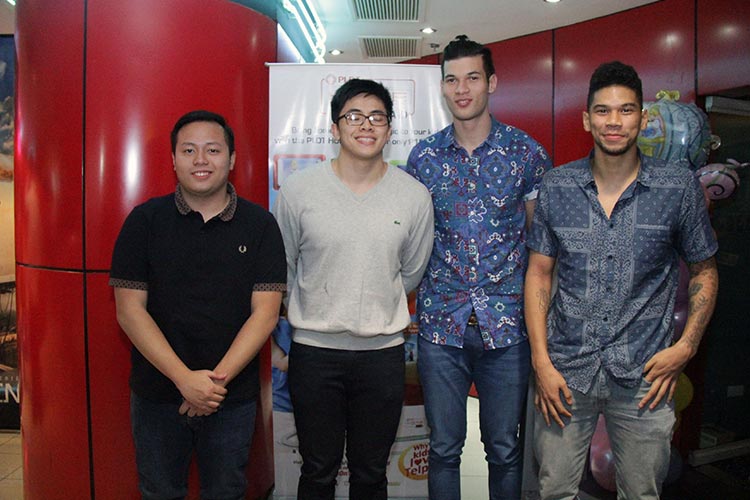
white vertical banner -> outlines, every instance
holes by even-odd
[[[333,95],[342,84],[353,78],[371,79],[380,82],[390,91],[395,106],[391,140],[384,150],[384,158],[391,165],[405,166],[412,147],[419,141],[450,124],[450,115],[444,104],[440,88],[441,75],[439,66],[390,64],[270,64],[269,119],[269,205],[273,206],[278,190],[286,178],[295,172],[338,155],[338,142],[332,137],[330,102]],[[388,498],[427,499],[427,461],[429,436],[416,367],[416,333],[408,336],[405,345],[406,373],[406,397],[396,441],[392,447],[388,467]],[[295,499],[302,458],[299,454],[292,410],[287,391],[284,361],[278,362],[291,345],[291,330],[283,319],[274,333],[274,427],[275,499]],[[337,479],[336,498],[348,498],[348,470],[345,457]]]
[[[330,101],[337,89],[349,79],[360,78],[378,81],[390,91],[395,106],[391,140],[384,150],[385,160],[393,165],[405,165],[412,147],[420,140],[450,124],[450,115],[444,104],[440,88],[440,67],[431,65],[382,64],[323,64],[270,64],[269,117],[269,206],[273,206],[276,194],[284,179],[295,171],[336,156],[338,151],[338,145],[331,133]]]

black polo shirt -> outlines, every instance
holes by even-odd
[[[116,242],[112,260],[109,284],[115,287],[148,290],[147,309],[180,359],[191,369],[213,369],[226,353],[239,330],[251,313],[251,296],[253,291],[284,291],[286,287],[286,265],[283,241],[275,220],[268,210],[238,197],[231,183],[228,187],[231,199],[229,205],[218,215],[204,223],[200,213],[192,211],[183,199],[179,185],[175,193],[152,199],[136,207],[126,219]],[[174,384],[133,348],[130,387],[138,396],[155,401],[181,401],[181,396]],[[227,399],[251,399],[257,396],[259,389],[258,362],[257,357],[227,385]]]

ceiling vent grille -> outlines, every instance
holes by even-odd
[[[354,16],[354,21],[406,21],[415,22],[419,21],[420,6],[421,0],[351,0],[353,8]]]
[[[416,58],[420,57],[419,50],[421,37],[360,37],[360,44],[365,57],[370,58]]]

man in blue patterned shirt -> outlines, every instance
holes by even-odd
[[[534,446],[540,465],[540,491],[543,499],[575,499],[588,448],[600,413],[604,414],[615,462],[618,499],[657,499],[669,466],[671,437],[675,419],[672,399],[679,374],[696,351],[714,307],[719,280],[713,255],[718,249],[708,216],[702,190],[692,171],[643,156],[637,148],[637,136],[647,123],[647,114],[642,111],[642,84],[634,68],[618,62],[602,64],[593,74],[589,88],[587,110],[583,112],[583,128],[592,134],[595,149],[588,157],[557,168],[544,176],[528,242],[531,252],[525,288],[525,310],[537,386],[535,403],[542,416],[535,423]],[[673,316],[681,257],[690,269],[688,318],[681,337],[673,343],[675,329]],[[553,266],[557,265],[559,287],[552,297]]]
[[[430,189],[434,204],[435,239],[429,265],[418,291],[417,307],[419,320],[418,367],[424,392],[426,416],[431,429],[428,486],[431,500],[459,500],[461,451],[466,437],[466,400],[473,382],[480,400],[480,427],[489,467],[490,499],[520,499],[522,454],[518,434],[530,368],[530,355],[523,316],[522,287],[527,261],[525,234],[542,176],[552,165],[543,147],[519,129],[498,122],[489,114],[489,98],[498,83],[489,49],[460,35],[444,49],[441,90],[453,117],[453,124],[417,144],[409,156],[407,171]]]

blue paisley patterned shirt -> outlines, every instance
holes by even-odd
[[[522,294],[527,258],[525,226],[526,222],[525,202],[535,199],[544,172],[552,167],[545,149],[521,130],[501,123],[493,119],[491,131],[487,138],[471,155],[455,141],[453,124],[418,143],[411,152],[406,170],[430,190],[434,203],[435,241],[428,267],[418,290],[417,307],[420,335],[433,343],[459,347],[463,347],[463,336],[471,311],[475,310],[485,349],[492,349],[514,345],[526,340]]]
[[[594,377],[601,366],[621,385],[632,388],[641,382],[643,366],[655,353],[671,345],[674,329],[673,315],[679,272],[679,257],[692,264],[714,256],[718,248],[709,220],[702,189],[690,170],[641,155],[641,167],[636,179],[623,193],[608,218],[598,200],[589,157],[556,168],[545,176],[540,190],[528,244],[530,249],[557,259],[558,288],[552,301],[547,321],[548,349],[552,362],[571,388],[584,392],[589,391]]]

